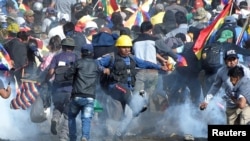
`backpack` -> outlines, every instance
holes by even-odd
[[[50,18],[51,24],[50,23],[49,27],[47,27],[46,31],[48,34],[50,30],[55,27],[59,25],[59,23],[58,18],[54,19],[50,17],[49,20]]]
[[[205,70],[206,73],[216,73],[217,71],[224,63],[223,53],[224,53],[223,45],[221,43],[218,42],[214,43],[205,45],[203,49],[202,48],[201,57],[201,66],[203,70]]]
[[[65,79],[64,74],[65,76],[65,74],[71,66],[70,64],[66,64],[65,66],[59,66],[59,64],[56,68],[55,66],[55,71],[54,76],[55,74],[54,82],[55,84],[60,85],[71,85],[73,81],[73,77],[69,79]],[[76,60],[77,56],[75,55],[73,59],[74,60]]]
[[[64,85],[68,84],[72,84],[73,78],[72,76],[72,79],[66,79],[65,80],[64,75],[70,67],[71,66],[67,65],[65,66],[57,66],[55,69],[55,76],[54,83],[61,85],[66,84]]]
[[[227,30],[229,30],[233,32],[233,43],[236,43],[237,38],[236,33],[236,29],[235,31],[236,26],[231,24],[224,24],[216,31],[215,36],[215,41],[216,41],[220,38],[222,31]]]
[[[107,75],[107,74],[102,73],[101,72],[99,81],[101,89],[107,94],[108,94],[108,87],[111,81],[112,81],[111,79],[111,75]],[[111,55],[111,59],[110,59],[109,63],[108,67],[109,65],[110,70],[112,70],[113,66],[115,63],[115,54],[113,53],[110,53],[106,54],[107,56],[108,54]],[[130,57],[130,61],[134,60],[133,59],[131,56],[133,55],[128,56]]]

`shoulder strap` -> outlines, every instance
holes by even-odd
[[[135,56],[131,54],[129,54],[130,60],[131,62],[133,60],[135,62],[134,58]]]
[[[109,53],[111,57],[110,61],[108,67],[109,65],[110,70],[113,66],[115,61],[115,57],[116,59],[114,52],[110,53]]]

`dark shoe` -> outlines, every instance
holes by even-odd
[[[147,106],[146,105],[141,109],[140,113],[142,113],[146,111],[147,110]]]
[[[144,90],[140,90],[139,93],[140,96],[144,97],[145,95],[146,94]]]
[[[140,114],[141,113],[145,112],[147,110],[147,106],[145,106],[147,105],[143,106],[141,110],[137,113],[134,113],[134,117],[138,117]]]
[[[57,135],[57,122],[52,120],[51,123],[51,133],[55,135]]]

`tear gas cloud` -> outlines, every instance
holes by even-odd
[[[225,112],[222,106],[226,104],[223,101],[220,96],[216,96],[209,104],[207,108],[202,111],[198,108],[200,107],[195,106],[188,100],[187,100],[182,104],[175,106],[170,107],[166,110],[163,118],[158,123],[159,126],[163,126],[168,135],[169,134],[174,133],[182,135],[186,134],[190,134],[194,136],[195,137],[203,137],[207,138],[207,130],[208,125],[220,124],[226,124],[226,121]]]
[[[17,140],[27,139],[28,137],[33,136],[37,134],[37,128],[36,124],[32,123],[29,116],[29,110],[25,110],[19,109],[18,110],[10,109],[10,103],[12,99],[16,96],[14,84],[11,84],[12,91],[11,95],[8,99],[4,99],[0,97],[0,109],[1,113],[0,120],[0,139]],[[9,83],[2,78],[1,78],[4,82],[5,87],[7,87],[7,83]]]

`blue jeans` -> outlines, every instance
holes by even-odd
[[[69,106],[68,121],[69,129],[69,133],[70,141],[76,141],[77,137],[76,124],[76,118],[79,112],[81,111],[82,130],[82,138],[86,138],[88,141],[90,137],[90,135],[91,121],[94,114],[94,99],[92,98],[74,97],[71,101]]]

